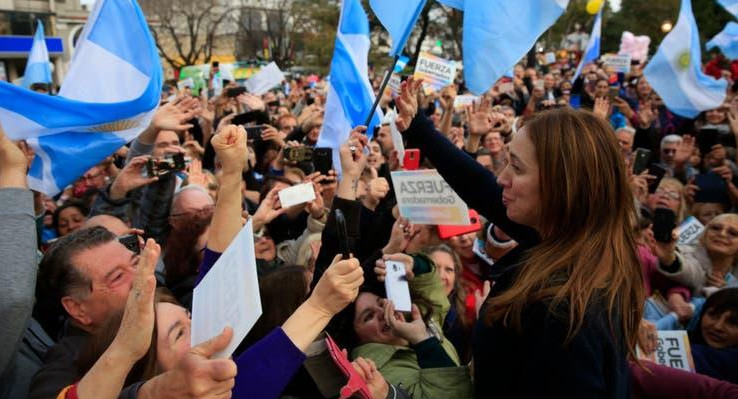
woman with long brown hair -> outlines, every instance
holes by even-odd
[[[417,110],[417,94],[420,84],[411,78],[403,84],[397,103],[400,114],[397,123],[411,148],[419,148],[466,203],[507,233],[520,245],[494,264],[494,283],[474,332],[474,364],[476,397],[598,397],[621,398],[629,397],[628,357],[634,354],[643,301],[643,285],[634,232],[635,211],[624,164],[615,135],[608,123],[587,112],[562,109],[543,113],[529,120],[509,143],[509,163],[498,177],[461,152],[433,128],[432,122]],[[474,112],[469,117],[470,140],[477,140],[492,129],[495,117],[485,112]]]

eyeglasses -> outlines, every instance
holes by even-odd
[[[169,214],[171,215],[169,216],[174,218],[189,215],[194,215],[201,216],[211,212],[214,210],[214,205],[209,205],[199,209],[189,210],[187,211],[175,214]]]
[[[656,194],[665,196],[670,199],[673,200],[680,200],[681,196],[678,192],[661,189],[656,189]]]
[[[675,149],[661,149],[662,153],[667,154],[675,154],[677,150]]]

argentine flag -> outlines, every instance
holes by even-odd
[[[719,47],[722,53],[729,59],[738,59],[738,23],[730,21],[723,30],[709,41],[706,45],[706,49],[710,50],[715,47]]]
[[[656,53],[650,61],[644,71],[644,75],[653,88],[661,97],[666,105],[672,112],[687,118],[695,118],[701,111],[717,108],[722,104],[726,96],[727,82],[723,80],[717,80],[704,74],[701,69],[701,53],[698,29],[692,12],[690,0],[682,0],[681,8],[678,21],[674,28],[662,41]]]
[[[369,27],[367,16],[359,0],[343,0],[330,73],[330,83],[325,108],[324,123],[317,143],[317,147],[328,147],[333,148],[334,167],[340,168],[339,148],[348,138],[352,129],[365,123],[375,99],[374,92],[368,78],[368,54],[370,46]],[[374,126],[381,124],[382,116],[380,110],[376,110],[366,134],[371,137]]]
[[[581,60],[572,79],[572,83],[579,77],[584,66],[595,61],[600,55],[601,22],[602,16],[602,12],[601,8],[596,17],[595,21],[589,41]]]
[[[738,0],[718,0],[718,2],[724,9],[730,13],[735,17],[738,18]]]
[[[370,0],[369,3],[374,13],[381,23],[389,33],[392,40],[392,44],[389,55],[394,56],[401,54],[420,14],[428,0]]]
[[[537,40],[563,13],[570,0],[437,0],[443,4],[464,11],[463,32],[463,62],[466,85],[476,96],[485,93],[493,84],[516,64],[533,46]]]
[[[43,24],[39,19],[37,26],[22,82],[23,87],[28,88],[34,83],[44,83],[49,84],[52,82],[51,69],[48,52],[46,44]]]
[[[120,147],[138,136],[148,125],[158,105],[162,82],[162,71],[158,54],[144,17],[135,0],[97,0],[80,37],[69,71],[58,96],[41,95],[0,81],[0,122],[10,138],[16,140],[24,139],[35,149],[36,155],[28,175],[29,187],[53,196],[72,183],[88,169],[102,161]]]

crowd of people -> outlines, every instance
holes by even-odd
[[[324,396],[304,364],[309,345],[327,331],[346,352],[374,398],[599,397],[738,397],[738,216],[733,212],[738,204],[738,76],[720,59],[707,68],[730,81],[726,104],[690,120],[671,113],[635,64],[630,73],[616,73],[599,62],[585,66],[577,79],[570,61],[540,66],[531,58],[469,106],[457,106],[456,96],[467,93],[462,79],[438,92],[425,91],[421,81],[405,77],[398,93],[382,92],[379,107],[398,116],[373,128],[357,127],[337,152],[341,163],[327,169],[312,158],[323,124],[327,82],[297,78],[261,96],[244,93],[234,81],[215,91],[212,84],[197,93],[167,81],[150,127],[53,198],[27,189],[26,174],[35,153],[25,142],[12,142],[0,131],[0,258],[3,262],[0,339],[0,398],[320,398]],[[193,348],[190,337],[193,292],[249,219],[253,223],[255,255],[263,314],[230,359],[214,358],[234,338],[231,328]],[[420,150],[420,169],[435,169],[481,219],[479,230],[441,239],[438,226],[414,224],[400,215],[390,172],[404,169],[390,124],[395,122],[405,147]],[[685,330],[689,334],[694,373],[658,365],[641,359],[659,349],[658,330]],[[404,264],[413,302],[412,312],[397,312],[383,285],[388,260]],[[279,191],[305,182],[313,186],[314,201],[282,208]],[[696,239],[682,243],[678,226],[696,219],[705,229]],[[346,217],[346,237],[336,227],[338,210]],[[340,256],[345,239],[351,257]]]

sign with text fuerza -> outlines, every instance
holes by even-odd
[[[680,330],[678,331],[658,331],[657,344],[656,350],[649,354],[644,353],[640,347],[637,347],[639,359],[646,360],[665,366],[680,369],[691,372],[695,371],[694,363],[688,336],[686,331]]]
[[[444,225],[471,225],[467,206],[436,170],[417,170],[413,171],[400,171],[392,172],[391,176],[397,199],[400,215],[408,219],[415,224]]]
[[[414,74],[415,79],[422,79],[427,92],[432,91],[438,91],[454,82],[456,75],[456,62],[444,59],[422,51],[419,56]]]

